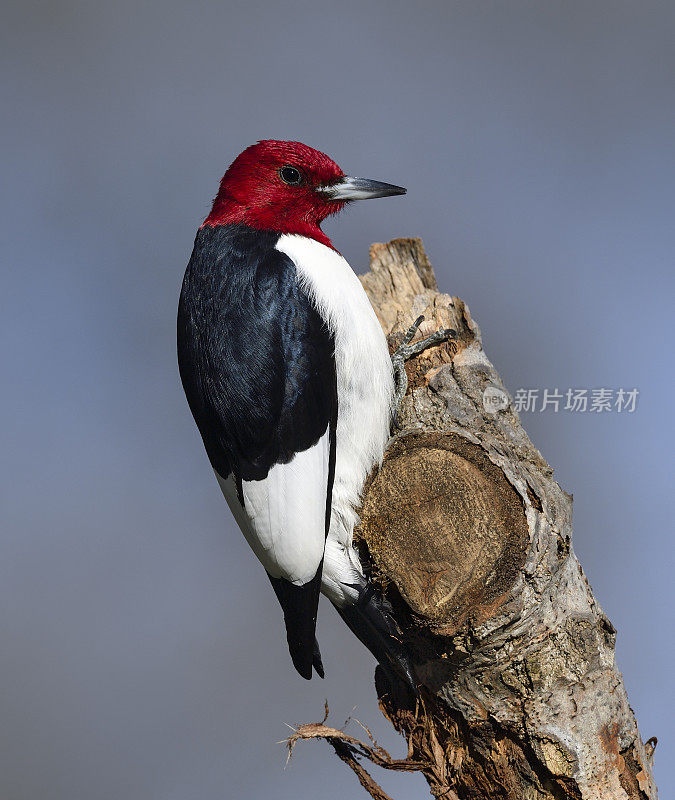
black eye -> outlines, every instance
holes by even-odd
[[[300,185],[302,182],[302,176],[300,172],[297,168],[290,166],[284,166],[279,170],[279,174],[282,180],[287,184],[294,186]]]

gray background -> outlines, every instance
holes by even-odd
[[[0,48],[3,81],[0,333],[2,337],[0,656],[0,796],[5,800],[210,800],[244,797],[361,797],[355,780],[322,744],[306,744],[284,771],[286,723],[318,719],[327,696],[338,726],[352,710],[398,753],[403,746],[380,719],[371,685],[373,661],[327,607],[320,612],[320,639],[329,678],[307,684],[294,674],[286,650],[279,609],[264,575],[230,521],[181,393],[175,361],[174,328],[178,291],[193,239],[228,162],[258,138],[297,138],[328,152],[349,172],[407,185],[408,197],[361,203],[326,228],[355,267],[365,267],[369,242],[404,235],[423,236],[443,289],[464,297],[482,327],[486,349],[509,387],[639,387],[641,394],[636,414],[524,414],[527,429],[575,500],[575,547],[602,605],[619,630],[617,655],[644,738],[657,734],[656,771],[663,799],[673,795],[672,587],[672,329],[675,158],[675,5],[665,2],[265,2],[21,2],[4,9]],[[382,784],[398,798],[427,797],[421,778],[384,775]]]

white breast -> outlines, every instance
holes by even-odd
[[[355,512],[365,480],[373,466],[381,461],[389,436],[392,402],[394,389],[392,367],[385,336],[360,281],[344,258],[334,250],[312,239],[296,235],[281,235],[276,248],[290,257],[296,266],[301,286],[308,294],[335,337],[335,352],[338,394],[338,415],[336,445],[336,462],[329,539],[349,548],[357,516]]]

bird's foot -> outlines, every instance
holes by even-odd
[[[411,344],[412,340],[424,319],[424,315],[420,315],[410,327],[406,333],[400,345],[391,357],[394,372],[395,384],[394,409],[394,426],[398,428],[398,418],[400,407],[408,387],[408,381],[405,366],[406,361],[427,349],[457,336],[455,329],[440,329],[428,337]]]

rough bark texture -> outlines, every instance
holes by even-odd
[[[421,313],[426,317],[416,339],[445,326],[457,330],[457,339],[426,351],[407,364],[409,386],[399,418],[400,429],[364,493],[357,535],[373,573],[392,601],[424,687],[418,700],[375,675],[381,709],[409,743],[409,763],[424,772],[435,797],[489,800],[655,800],[657,793],[651,772],[652,744],[643,745],[614,657],[615,630],[598,605],[572,549],[572,498],[553,480],[553,472],[526,434],[498,375],[483,351],[480,332],[461,299],[440,294],[420,240],[402,239],[371,246],[371,271],[361,278],[393,350],[412,321]],[[346,741],[336,748],[336,737],[320,733],[346,761],[344,746],[355,757],[370,757]]]

